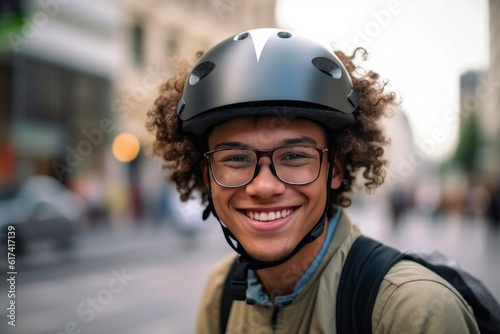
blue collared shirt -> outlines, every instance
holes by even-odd
[[[334,217],[330,221],[326,239],[320,251],[309,267],[296,284],[292,293],[286,295],[276,296],[274,304],[273,304],[266,293],[265,293],[259,280],[254,270],[249,270],[248,275],[248,287],[247,292],[248,296],[247,301],[253,304],[267,305],[269,306],[282,307],[290,305],[315,273],[324,257],[333,236],[339,220],[341,210],[338,210]]]

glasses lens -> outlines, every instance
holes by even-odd
[[[316,180],[320,172],[321,158],[320,153],[315,148],[307,147],[291,147],[289,148],[282,148],[275,151],[273,157],[273,163],[275,167],[276,173],[281,180],[287,183],[294,184],[306,184]]]
[[[242,185],[250,181],[253,177],[257,160],[255,152],[247,150],[223,150],[214,153],[212,156],[212,170],[215,180],[220,184],[224,186],[234,187]]]

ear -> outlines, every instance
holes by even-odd
[[[333,169],[333,174],[331,182],[331,188],[334,189],[338,189],[340,186],[343,179],[344,173],[343,163],[336,157],[335,156],[334,162],[332,167]]]

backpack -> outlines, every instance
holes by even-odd
[[[472,308],[481,333],[486,334],[500,334],[500,305],[480,281],[458,268],[440,253],[434,252],[429,254],[409,253],[403,253],[367,237],[360,236],[353,244],[346,259],[340,279],[336,304],[337,333],[349,334],[362,333],[372,333],[371,322],[373,308],[380,284],[388,271],[395,263],[403,259],[415,261],[434,272],[450,283],[464,298]],[[232,303],[231,291],[231,281],[237,266],[237,260],[232,265],[225,282],[221,301],[220,324],[221,333],[225,333],[226,328]]]
[[[377,296],[379,287],[388,270],[397,262],[403,259],[417,262],[440,276],[453,286],[463,297],[472,308],[481,333],[486,334],[500,334],[500,305],[481,282],[452,263],[443,255],[437,252],[429,253],[422,253],[412,252],[402,253],[367,237],[362,236],[355,241],[346,259],[339,284],[336,305],[336,317],[342,321],[337,321],[337,333],[371,333],[372,310]]]

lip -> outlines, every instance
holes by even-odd
[[[262,232],[270,232],[278,230],[288,224],[299,208],[300,207],[294,206],[289,207],[273,208],[255,208],[242,210],[238,210],[244,219],[251,228],[257,231]],[[247,216],[246,213],[247,211],[268,212],[287,210],[288,209],[292,209],[291,214],[283,218],[276,219],[271,221],[262,221],[253,219]]]

